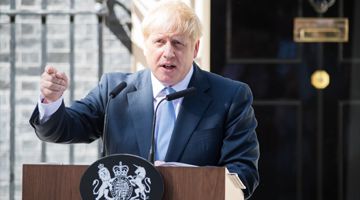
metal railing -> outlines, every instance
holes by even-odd
[[[17,187],[15,179],[16,141],[16,120],[17,116],[16,109],[16,79],[17,75],[16,62],[16,49],[17,51],[16,36],[17,33],[16,28],[17,18],[20,16],[39,16],[41,21],[41,56],[40,60],[41,70],[42,72],[48,61],[47,49],[48,43],[48,17],[54,15],[59,15],[68,17],[69,21],[69,58],[68,62],[69,66],[69,81],[72,85],[69,89],[69,99],[71,102],[75,99],[74,96],[76,80],[74,82],[75,70],[75,28],[74,19],[80,15],[87,15],[96,16],[98,20],[97,29],[98,62],[97,77],[99,80],[104,71],[104,46],[103,42],[104,28],[108,27],[110,31],[118,38],[128,51],[131,54],[131,45],[129,33],[127,34],[130,28],[130,22],[121,22],[114,14],[114,5],[120,5],[130,16],[130,11],[123,4],[118,1],[112,1],[110,0],[102,2],[94,2],[98,9],[91,11],[79,11],[74,9],[75,5],[75,0],[70,0],[69,10],[47,10],[48,2],[47,0],[41,0],[41,10],[20,10],[16,8],[16,0],[11,0],[9,3],[9,10],[1,9],[0,12],[0,17],[8,16],[10,29],[9,36],[10,36],[9,51],[10,80],[9,87],[9,118],[10,122],[9,131],[9,199],[15,199],[15,191]],[[47,144],[42,141],[41,148],[41,162],[47,162]],[[74,163],[74,145],[69,145],[69,163]],[[98,145],[98,156],[100,156],[101,144],[100,142]],[[112,25],[121,26],[115,29],[111,28]]]

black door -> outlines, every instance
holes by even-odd
[[[213,0],[211,7],[211,71],[233,79],[240,80],[249,84],[254,94],[254,107],[259,124],[257,130],[261,151],[259,166],[261,183],[251,199],[273,199],[278,200],[307,199],[348,199],[360,200],[360,1],[352,0],[250,0]],[[296,43],[293,39],[293,23],[295,17],[345,17],[349,19],[349,41],[345,43]],[[330,82],[324,89],[316,89],[311,81],[311,76],[319,70],[328,74]],[[321,3],[328,5],[328,10],[322,14],[313,7]]]

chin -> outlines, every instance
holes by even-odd
[[[171,86],[175,84],[175,81],[172,79],[163,79],[159,80],[161,83],[167,86]]]
[[[175,85],[170,81],[161,81],[163,85],[168,86],[170,86]]]

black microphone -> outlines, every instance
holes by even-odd
[[[122,82],[118,84],[109,94],[110,98],[111,97],[110,99],[115,98],[127,85],[127,83],[126,82]]]
[[[191,88],[187,88],[187,89],[176,92],[175,92],[171,94],[166,95],[166,97],[165,97],[167,101],[171,101],[185,96],[190,95],[196,92],[196,88],[194,87],[189,87]]]
[[[164,97],[164,98],[160,100],[155,109],[153,116],[152,128],[151,137],[151,144],[149,153],[148,157],[148,161],[154,164],[155,158],[155,132],[157,111],[159,107],[160,104],[165,100],[170,101],[183,97],[193,94],[196,92],[196,88],[194,87],[190,87],[190,88],[169,94]]]
[[[105,112],[104,120],[103,133],[103,146],[102,157],[106,156],[107,155],[106,146],[107,127],[108,121],[108,111],[109,105],[112,99],[114,99],[127,85],[127,83],[125,82],[121,82],[109,93],[109,97],[106,105]]]

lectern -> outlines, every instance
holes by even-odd
[[[163,200],[203,200],[227,200],[234,199],[239,200],[244,199],[240,184],[234,177],[230,175],[224,167],[188,167],[158,166],[157,169],[163,177],[165,188]],[[59,165],[37,164],[25,164],[23,167],[23,187],[22,200],[81,200],[79,188],[81,177],[88,166],[84,165]]]

